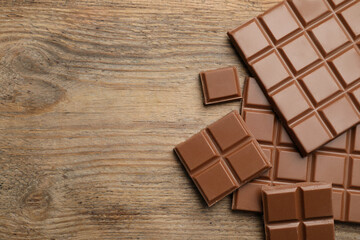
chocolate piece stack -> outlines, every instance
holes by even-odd
[[[288,0],[278,4],[259,16],[227,33],[230,40],[254,78],[246,78],[241,116],[236,110],[230,113],[186,141],[176,146],[175,151],[210,207],[227,195],[234,191],[232,209],[259,212],[264,211],[266,239],[334,239],[334,220],[360,223],[360,124],[360,51],[360,0]],[[239,85],[238,75],[235,66],[200,73],[205,105],[238,99],[242,97]]]

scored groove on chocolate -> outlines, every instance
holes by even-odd
[[[233,210],[261,211],[261,197],[260,190],[263,185],[277,185],[288,184],[298,182],[313,182],[320,181],[333,183],[333,202],[334,216],[336,220],[348,222],[360,222],[360,184],[360,125],[354,127],[316,151],[306,157],[301,157],[278,119],[272,110],[270,105],[255,79],[249,77],[245,82],[243,99],[242,114],[245,122],[273,164],[273,168],[259,178],[249,183],[234,193],[233,204]]]
[[[237,111],[233,111],[228,114],[191,137],[186,141],[176,146],[174,150],[183,164],[209,206],[214,204],[244,184],[261,175],[264,171],[268,170],[271,166],[257,141],[247,128],[246,124]]]
[[[332,193],[331,184],[323,183],[301,183],[294,185],[281,186],[273,187],[263,187],[262,192],[266,238],[268,240],[288,239],[307,240],[317,239],[330,240],[335,240],[334,227],[334,223],[332,209],[332,200],[331,195]]]
[[[287,0],[275,6],[264,13],[228,33],[229,38],[251,71],[257,78],[268,98],[300,152],[304,156],[313,151],[360,122],[359,98],[360,78],[360,17],[358,13],[360,9],[360,0],[339,1],[314,0]],[[312,127],[314,123],[317,128]]]

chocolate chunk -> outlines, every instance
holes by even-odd
[[[241,186],[257,177],[270,168],[271,166],[260,146],[248,129],[245,123],[237,111],[233,111],[228,114],[191,137],[186,141],[176,146],[174,150],[185,167],[190,176],[193,180],[209,206],[214,204]]]
[[[332,189],[330,184],[320,183],[299,183],[299,184],[270,187],[262,187],[262,193],[266,239],[269,240],[297,240],[301,239],[314,240],[318,239],[331,240],[335,240],[333,215],[332,208]]]
[[[213,70],[205,71],[200,73],[200,78],[202,86],[204,98],[204,103],[205,105],[223,102],[239,99],[241,98],[241,93],[237,71],[235,67],[229,67]]]

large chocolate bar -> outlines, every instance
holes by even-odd
[[[233,206],[233,210],[261,211],[261,187],[265,185],[278,185],[289,184],[297,182],[315,182],[320,181],[333,183],[333,202],[334,216],[336,220],[351,222],[360,222],[360,125],[348,131],[313,153],[305,157],[301,157],[284,129],[277,118],[255,79],[250,78],[245,81],[242,115],[250,130],[258,141],[270,160],[273,164],[273,168],[258,179],[249,183],[238,190],[234,193]]]
[[[360,122],[360,26],[360,0],[288,0],[278,4],[261,15],[233,30],[227,33],[231,41],[251,72],[257,79],[271,104],[300,152],[304,156],[315,150]]]

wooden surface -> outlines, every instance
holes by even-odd
[[[259,214],[230,211],[231,200],[229,196],[211,208],[207,207],[172,151],[174,146],[231,110],[239,109],[240,101],[208,107],[203,106],[198,75],[198,71],[232,65],[238,66],[242,83],[246,72],[226,37],[226,31],[257,15],[277,2],[272,0],[109,0],[66,1],[34,0],[1,0],[0,12],[0,239],[263,239],[262,221]],[[360,239],[360,224],[336,224],[336,239]]]

